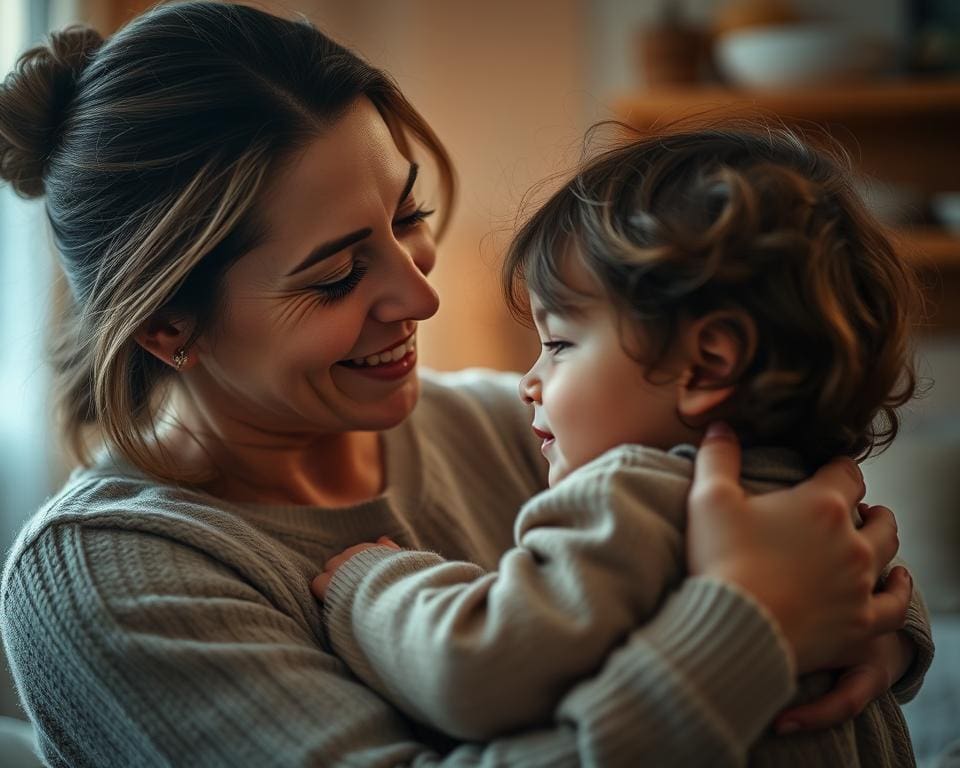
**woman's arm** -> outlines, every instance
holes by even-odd
[[[443,753],[425,743],[401,714],[354,678],[336,658],[324,650],[295,608],[300,598],[255,587],[262,562],[245,574],[238,542],[223,541],[218,556],[165,536],[163,531],[135,532],[75,522],[48,527],[9,561],[0,595],[0,618],[6,651],[24,706],[36,727],[45,759],[53,766],[281,765],[286,766],[412,766],[479,765],[572,766],[586,763],[590,754],[616,754],[625,738],[645,746],[639,765],[682,765],[671,758],[694,745],[699,753],[716,755],[715,765],[730,764],[727,733],[716,733],[714,707],[726,702],[697,687],[703,670],[725,670],[729,660],[714,648],[690,649],[669,630],[679,615],[689,632],[708,634],[713,623],[738,617],[757,627],[753,652],[786,669],[783,652],[761,614],[747,601],[716,583],[715,592],[727,594],[721,604],[685,592],[674,599],[674,609],[650,623],[651,644],[664,650],[660,656],[630,649],[624,653],[632,677],[597,684],[593,700],[613,706],[630,724],[626,731],[612,731],[609,723],[590,710],[581,718],[482,744],[463,744]],[[752,675],[758,695],[747,704],[756,719],[770,718],[789,690],[789,678]],[[678,645],[685,657],[695,657],[697,675],[664,664]],[[676,685],[645,685],[667,675]],[[677,713],[682,713],[683,728],[675,728]]]
[[[46,760],[53,765],[357,765],[579,765],[605,756],[607,764],[700,766],[706,754],[714,766],[739,765],[748,746],[790,695],[789,655],[768,613],[749,597],[749,562],[737,565],[744,584],[732,588],[714,578],[689,579],[655,618],[611,657],[596,678],[583,683],[562,702],[557,725],[480,745],[461,745],[442,755],[416,736],[407,720],[351,676],[340,662],[324,650],[297,610],[310,599],[255,589],[256,576],[276,571],[267,561],[245,575],[239,567],[250,559],[239,538],[224,539],[216,557],[204,551],[212,539],[205,528],[192,544],[168,539],[153,516],[138,509],[127,517],[144,520],[142,532],[121,531],[104,522],[75,522],[49,527],[11,555],[0,592],[0,624],[11,667],[27,712],[37,727]],[[826,547],[823,556],[798,565],[788,537],[771,544],[784,555],[785,594],[796,592],[795,608],[806,612],[809,629],[865,638],[887,624],[875,611],[863,616],[874,599],[842,600],[834,609],[829,577],[847,555],[846,548]],[[729,565],[725,546],[705,547],[705,540],[722,539],[757,512],[742,500],[729,499],[721,514],[693,505],[690,536],[699,541],[699,570]],[[690,638],[712,637],[724,626],[738,626],[750,639],[751,657],[763,663],[733,666],[723,643],[690,644]],[[849,482],[831,485],[822,477],[808,490],[781,498],[784,508],[808,509],[811,500],[849,491]],[[868,537],[867,549],[876,552],[892,549],[883,532]],[[828,583],[825,597],[812,601],[807,588],[822,579]],[[735,690],[727,684],[731,668],[743,672]]]
[[[338,655],[363,680],[411,716],[456,737],[479,740],[549,722],[560,698],[572,685],[597,669],[610,651],[632,629],[649,618],[667,590],[677,585],[683,574],[683,524],[690,466],[687,460],[636,446],[620,446],[585,466],[557,486],[529,500],[516,521],[517,545],[503,556],[494,574],[469,564],[445,562],[437,555],[377,548],[363,550],[341,563],[324,596],[328,636]]]
[[[643,765],[643,757],[655,749],[665,765],[742,765],[749,748],[772,718],[769,711],[778,709],[792,695],[782,681],[830,663],[849,647],[902,627],[910,596],[910,583],[904,569],[895,569],[880,592],[872,592],[880,573],[897,549],[896,526],[888,509],[874,508],[861,529],[854,528],[848,511],[863,495],[862,479],[854,462],[835,461],[804,483],[784,491],[748,498],[738,484],[740,455],[736,438],[727,429],[711,429],[697,456],[695,479],[689,504],[688,559],[695,575],[667,600],[655,619],[610,656],[599,676],[576,687],[559,706],[558,715],[577,730],[581,758],[591,764]],[[667,709],[655,711],[644,694],[660,690]],[[679,739],[659,740],[659,734],[690,734],[689,743]],[[657,729],[637,728],[637,715],[644,722],[657,722]]]
[[[570,728],[558,727],[483,747],[467,747],[443,757],[417,736],[406,718],[354,678],[334,656],[325,650],[294,610],[282,610],[251,578],[208,554],[163,536],[69,524],[48,528],[7,566],[0,610],[5,647],[21,698],[36,728],[44,758],[53,766],[255,766],[370,766],[500,764],[493,757],[505,754],[520,765],[578,765],[577,746]]]

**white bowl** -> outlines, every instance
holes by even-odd
[[[924,205],[924,196],[920,188],[910,185],[899,184],[868,177],[860,177],[855,180],[854,186],[867,208],[879,222],[892,227],[901,227],[917,222],[922,216]]]
[[[960,235],[960,192],[941,192],[932,196],[930,203],[931,208],[935,216],[944,228],[952,233]]]
[[[739,85],[761,87],[811,85],[832,81],[854,79],[878,68],[881,63],[880,50],[852,31],[836,25],[817,23],[802,23],[738,30],[722,35],[715,43],[715,54],[718,66],[729,81]]]

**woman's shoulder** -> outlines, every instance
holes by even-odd
[[[230,537],[230,528],[245,527],[244,522],[209,495],[190,489],[162,483],[146,476],[119,462],[101,456],[92,466],[76,468],[60,490],[47,500],[22,528],[7,558],[7,570],[48,531],[57,528],[71,527],[79,530],[96,530],[104,533],[137,534],[181,541],[189,545],[196,541],[206,541],[205,546],[214,546],[217,537]]]
[[[427,369],[423,370],[420,377],[424,401],[431,404],[476,403],[498,412],[504,411],[515,414],[526,410],[518,395],[520,373],[481,368],[469,368],[450,372],[440,372]]]
[[[539,470],[544,463],[539,451],[539,445],[531,429],[532,413],[517,395],[520,374],[475,368],[443,373],[424,371],[421,377],[422,387],[421,399],[414,414],[414,427],[431,442],[442,441],[450,451],[458,452],[461,448],[473,454],[488,452],[503,453],[532,464]]]
[[[515,439],[529,440],[532,435],[530,427],[532,415],[529,409],[520,399],[518,394],[519,374],[480,368],[473,368],[452,372],[424,371],[421,376],[422,393],[415,417],[421,421],[436,421],[444,423],[458,423],[463,427],[468,425],[476,429],[492,428]]]

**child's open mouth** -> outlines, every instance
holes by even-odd
[[[541,430],[534,426],[532,426],[534,433],[543,440],[541,447],[541,452],[543,452],[554,442],[555,438],[551,433]]]

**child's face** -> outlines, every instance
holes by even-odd
[[[520,381],[520,398],[534,406],[533,429],[543,440],[542,452],[550,464],[549,483],[552,487],[566,475],[610,449],[624,443],[638,443],[663,449],[694,440],[697,434],[684,425],[678,416],[676,376],[671,375],[669,357],[648,382],[645,369],[624,350],[619,318],[595,284],[593,293],[584,299],[578,312],[559,314],[547,312],[535,293],[530,295],[532,312],[543,347],[539,358]],[[593,282],[581,265],[570,267],[569,283],[581,291]]]

